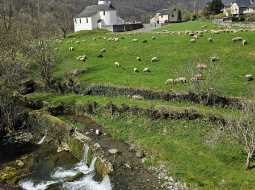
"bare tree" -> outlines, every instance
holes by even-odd
[[[19,110],[17,106],[17,102],[16,100],[11,93],[5,90],[1,90],[0,93],[0,118],[4,118],[5,119],[1,119],[1,126],[2,126],[0,130],[1,131],[5,133],[9,133],[13,131],[15,126],[16,126],[17,121],[19,112],[18,110]]]
[[[251,164],[254,158],[255,154],[255,121],[254,110],[255,106],[253,105],[246,105],[244,109],[242,111],[242,115],[235,118],[239,118],[238,120],[229,124],[228,129],[230,133],[229,134],[239,142],[243,147],[244,151],[246,154],[246,159],[245,166],[246,170],[251,169]]]
[[[41,41],[34,47],[33,51],[34,50],[33,54],[35,59],[35,63],[39,65],[40,73],[40,74],[46,85],[46,87],[50,87],[52,79],[52,69],[54,61],[54,55],[53,53],[54,51],[50,45],[47,41]]]
[[[73,25],[73,13],[72,15],[73,9],[73,0],[64,0],[63,4],[57,8],[54,15],[55,15],[56,20],[57,24],[59,27],[62,33],[64,38],[65,38],[68,32],[72,31]]]

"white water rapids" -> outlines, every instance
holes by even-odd
[[[94,157],[89,167],[86,163],[87,163],[88,158],[89,146],[85,144],[84,149],[84,155],[83,160],[78,163],[72,168],[68,170],[65,169],[61,167],[55,169],[51,174],[51,180],[47,181],[42,181],[39,183],[35,183],[33,180],[29,179],[24,180],[19,183],[20,187],[25,190],[47,190],[47,189],[50,185],[57,184],[61,183],[62,187],[61,189],[68,190],[112,190],[111,184],[110,181],[109,176],[105,176],[103,180],[100,182],[95,181],[93,178],[95,174],[95,164],[97,159],[98,158]],[[71,182],[64,182],[64,179],[68,177],[73,177],[80,173],[82,173],[85,175],[79,179],[79,180]]]

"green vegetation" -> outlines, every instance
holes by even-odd
[[[208,115],[210,114],[222,116],[230,120],[234,116],[242,114],[238,111],[225,108],[214,107],[210,107],[204,106],[200,104],[194,104],[189,102],[183,101],[176,101],[170,102],[158,100],[135,100],[131,98],[123,97],[116,97],[94,96],[79,96],[74,94],[64,95],[61,96],[48,93],[34,93],[26,96],[28,99],[33,100],[45,101],[49,103],[54,106],[59,104],[64,103],[68,105],[75,105],[84,104],[95,101],[100,104],[105,105],[108,103],[112,103],[116,105],[120,105],[124,104],[135,107],[136,106],[142,108],[149,108],[169,110],[182,111],[185,109],[196,110],[203,114]]]
[[[247,82],[243,76],[255,70],[255,65],[253,64],[255,60],[253,44],[255,44],[255,37],[252,32],[211,34],[207,33],[194,43],[190,43],[190,37],[183,35],[179,36],[177,35],[149,33],[137,34],[115,34],[102,31],[98,31],[93,34],[92,32],[83,32],[71,35],[65,40],[57,44],[58,50],[58,63],[55,69],[54,75],[58,77],[63,77],[66,72],[77,69],[87,69],[87,72],[77,77],[81,84],[88,84],[95,83],[154,89],[159,90],[164,90],[185,91],[190,90],[190,85],[175,85],[172,90],[171,85],[165,85],[165,81],[170,78],[184,77],[191,78],[197,64],[206,64],[210,67],[214,67],[210,61],[210,57],[215,56],[221,60],[216,63],[219,70],[210,72],[214,75],[210,81],[210,86],[216,89],[221,93],[225,95],[236,96],[252,96],[246,91],[253,86],[255,82]],[[232,37],[240,36],[248,41],[248,45],[243,47],[241,43],[232,43]],[[87,60],[85,64],[75,58],[82,55],[87,55]],[[107,48],[102,58],[97,58],[102,48]],[[194,29],[196,24],[190,23],[180,23],[183,27],[191,25]],[[159,62],[151,63],[153,57],[161,58]],[[152,73],[144,73],[143,69],[148,67]],[[209,37],[214,39],[213,43],[208,42]],[[118,37],[118,41],[106,40]],[[141,72],[135,73],[132,69],[136,68]],[[69,51],[69,47],[74,47],[74,51]],[[119,61],[120,67],[113,64]],[[197,25],[204,25],[204,23],[197,22]],[[137,62],[138,55],[142,60]],[[151,39],[153,35],[157,38],[155,40]],[[135,43],[133,39],[139,39]],[[144,39],[149,42],[143,43]]]
[[[255,180],[255,175],[253,171],[245,171],[244,168],[243,160],[245,160],[245,156],[242,152],[241,146],[232,142],[231,139],[226,138],[218,126],[212,126],[202,122],[180,121],[153,121],[149,119],[139,118],[133,116],[117,117],[112,118],[106,115],[102,114],[100,116],[96,116],[95,119],[107,129],[112,134],[114,138],[132,142],[140,145],[153,155],[148,161],[147,163],[154,164],[164,163],[169,170],[170,174],[181,180],[182,180],[194,187],[205,190],[218,189],[240,190],[253,189]]]
[[[190,91],[198,92],[199,88],[194,87],[191,83],[167,85],[165,83],[167,79],[174,79],[185,76],[188,80],[198,73],[197,64],[208,66],[203,73],[206,80],[202,82],[200,87],[204,85],[206,89],[213,88],[219,93],[229,96],[239,96],[247,98],[254,98],[252,91],[255,81],[247,81],[244,76],[249,73],[254,75],[255,67],[255,53],[254,49],[255,37],[252,32],[224,33],[214,34],[207,32],[193,43],[190,42],[191,36],[177,33],[159,32],[164,30],[177,31],[210,29],[219,29],[220,27],[205,21],[194,21],[183,23],[166,25],[162,28],[151,33],[128,33],[116,34],[100,30],[87,32],[82,32],[69,35],[65,40],[56,40],[57,62],[53,73],[55,77],[65,80],[69,78],[78,82],[82,88],[92,84],[98,84],[166,91]],[[242,144],[236,140],[219,125],[213,125],[203,120],[188,121],[184,120],[153,120],[143,115],[139,117],[127,114],[112,115],[100,109],[92,116],[100,124],[116,139],[137,144],[147,151],[147,165],[156,165],[162,163],[166,166],[172,176],[194,188],[206,190],[217,189],[241,190],[252,189],[255,184],[255,175],[252,169],[245,171],[244,166],[246,157]],[[25,96],[30,100],[46,101],[51,105],[57,105],[61,103],[83,107],[84,104],[95,101],[100,104],[112,103],[119,106],[123,104],[141,108],[150,108],[180,111],[187,109],[195,110],[201,114],[219,116],[225,119],[239,119],[244,115],[239,111],[226,108],[213,107],[182,101],[175,101],[171,102],[156,100],[137,100],[126,97],[84,96],[72,94],[59,95],[52,93],[39,92]],[[232,38],[241,36],[249,43],[244,46],[241,42],[233,43]],[[68,76],[73,70],[81,70],[85,71],[73,76]],[[153,57],[160,58],[156,63],[151,61]],[[219,58],[218,62],[211,61],[211,57]],[[77,128],[84,127],[82,124],[76,123]],[[149,68],[150,72],[143,72],[144,68]],[[62,116],[68,123],[68,117]],[[140,72],[134,72],[135,67]],[[212,39],[210,43],[208,38]]]
[[[161,30],[178,31],[183,31],[187,30],[196,31],[208,29],[208,30],[212,29],[216,29],[220,28],[219,26],[211,23],[212,22],[206,21],[190,21],[186,22],[180,23],[175,23],[164,26],[161,28],[156,30],[161,31]]]

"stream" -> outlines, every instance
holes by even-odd
[[[35,159],[31,175],[25,179],[24,179],[19,182],[19,186],[24,190],[42,190],[53,189],[76,190],[112,190],[110,181],[109,176],[105,176],[101,182],[98,182],[94,179],[96,174],[95,169],[95,164],[97,159],[98,158],[94,157],[89,165],[86,164],[88,160],[88,156],[89,146],[85,144],[83,152],[83,158],[81,161],[74,163],[75,161],[73,157],[61,155],[62,160],[57,159],[57,162],[52,162],[51,155],[42,155],[50,152],[44,151],[40,152],[38,159]],[[38,144],[42,144],[45,138],[43,137]]]

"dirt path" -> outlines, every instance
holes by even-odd
[[[142,155],[139,159],[135,152],[130,150],[130,146],[126,143],[121,141],[115,140],[108,134],[104,134],[104,130],[102,126],[98,125],[95,121],[93,121],[86,117],[79,117],[73,116],[69,118],[78,123],[84,125],[84,128],[80,129],[80,133],[81,132],[85,134],[91,138],[93,143],[98,143],[101,147],[104,152],[105,158],[111,162],[113,166],[114,170],[110,177],[113,185],[113,190],[142,190],[166,189],[161,187],[162,183],[155,174],[151,171],[145,168],[142,163]],[[111,149],[117,149],[118,153],[114,154],[110,154],[109,151]],[[99,130],[103,135],[97,135],[95,130]]]

